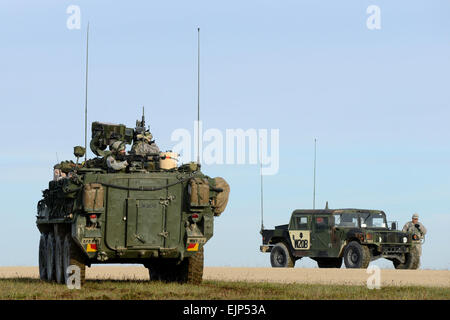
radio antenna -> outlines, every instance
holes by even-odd
[[[88,23],[87,29],[86,48],[86,69],[85,74],[86,72],[85,87],[85,162],[87,159],[87,112],[88,90],[88,53],[89,33],[89,21]]]
[[[200,164],[200,29],[199,27],[197,28],[198,34],[198,59],[197,64],[198,68],[197,69],[197,76],[198,80],[197,87],[198,87],[197,94],[197,111],[198,115],[197,120],[197,163]]]
[[[259,152],[260,150],[260,182],[261,188],[260,193],[261,193],[260,197],[261,203],[260,202],[261,212],[261,233],[263,229],[264,231],[263,218],[263,208],[264,210],[263,201],[263,183],[262,164],[262,145],[261,141],[262,139],[260,136]]]
[[[316,144],[317,140],[315,137],[314,142],[314,174],[313,191],[313,209],[315,209],[315,205],[316,187]]]

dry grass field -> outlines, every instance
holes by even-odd
[[[179,300],[192,299],[224,299],[228,300],[241,299],[261,300],[272,299],[388,299],[413,299],[417,300],[436,299],[450,300],[450,271],[442,270],[381,270],[381,289],[368,290],[366,283],[368,276],[366,270],[350,269],[312,269],[296,268],[292,269],[205,267],[203,281],[200,286],[192,285],[168,284],[157,282],[150,282],[147,270],[143,267],[95,266],[87,269],[87,280],[81,290],[70,290],[64,285],[39,281],[37,267],[0,267],[0,299],[146,299],[175,299]]]

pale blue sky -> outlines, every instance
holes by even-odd
[[[1,197],[2,203],[0,241],[5,244],[0,265],[36,265],[39,234],[35,224],[36,204],[47,185],[58,152],[59,160],[72,158],[73,146],[83,144],[85,33],[88,19],[90,26],[89,121],[115,122],[133,126],[143,104],[154,135],[162,149],[171,149],[170,135],[177,127],[192,130],[196,114],[196,70],[197,26],[201,26],[201,86],[202,118],[205,128],[280,129],[280,169],[277,175],[265,178],[265,227],[287,222],[293,209],[312,207],[313,139],[318,138],[317,206],[355,207],[385,210],[391,220],[406,222],[414,211],[418,212],[429,233],[424,249],[422,265],[426,268],[448,269],[450,265],[448,230],[450,223],[450,136],[449,123],[450,25],[448,1],[267,1],[38,1],[3,0],[0,4],[0,97],[3,130],[6,134],[0,154]],[[206,266],[269,266],[269,255],[260,253],[259,167],[247,165],[203,166],[206,174],[225,177],[231,185],[230,203],[224,214],[216,220],[215,235],[206,246]],[[68,30],[66,9],[71,3],[81,7],[81,30]],[[381,10],[381,30],[368,30],[366,8],[377,4]],[[305,259],[298,266],[311,266],[316,264]],[[390,261],[378,261],[379,266],[390,267]]]

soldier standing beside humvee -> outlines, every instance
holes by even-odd
[[[416,242],[416,246],[420,256],[421,256],[422,252],[421,240],[424,239],[425,234],[427,233],[427,229],[425,227],[422,223],[418,221],[420,216],[416,213],[415,212],[412,216],[412,220],[406,223],[401,231],[406,232],[413,233],[418,236],[417,237]]]

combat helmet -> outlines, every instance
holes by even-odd
[[[121,141],[116,141],[110,146],[110,150],[113,152],[118,152],[124,150],[125,150],[125,143]]]

